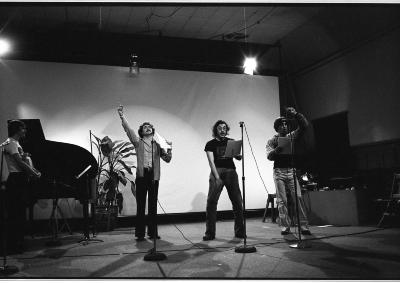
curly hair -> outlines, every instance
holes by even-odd
[[[218,125],[223,124],[225,124],[227,129],[227,136],[229,133],[230,128],[229,125],[223,120],[219,120],[213,125],[212,130],[212,135],[214,138],[218,136],[217,129]]]
[[[283,122],[286,122],[287,124],[287,119],[284,117],[279,117],[274,121],[274,125],[273,126],[276,132],[278,132],[278,130],[279,126],[283,124]]]
[[[139,126],[138,133],[138,134],[142,139],[143,137],[143,133],[142,135],[143,127],[146,125],[150,125],[152,128],[152,134],[156,133],[155,132],[155,130],[153,126],[150,122],[144,122],[143,124]]]
[[[17,133],[21,128],[26,128],[26,127],[25,123],[19,120],[12,120],[8,122],[8,129],[9,137],[11,137]]]

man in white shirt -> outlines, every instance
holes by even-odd
[[[9,138],[1,145],[3,156],[6,162],[9,173],[5,186],[1,186],[2,190],[5,190],[6,205],[8,220],[8,233],[7,237],[8,249],[9,252],[22,252],[23,250],[24,230],[26,214],[26,203],[27,199],[29,178],[40,178],[41,173],[34,168],[31,161],[28,153],[25,153],[19,143],[20,139],[25,138],[26,132],[26,125],[21,121],[17,120],[13,120],[8,123]]]

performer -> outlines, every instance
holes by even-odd
[[[137,156],[136,181],[136,186],[137,220],[135,232],[136,240],[139,241],[144,241],[146,223],[145,216],[146,198],[148,193],[148,212],[147,233],[149,238],[153,238],[153,233],[156,227],[155,227],[157,211],[157,205],[158,191],[160,176],[160,158],[169,163],[172,157],[172,152],[171,148],[166,150],[160,147],[159,143],[156,143],[153,138],[155,133],[153,125],[148,122],[145,122],[140,126],[138,131],[139,137],[135,134],[135,132],[129,125],[124,115],[122,104],[118,109],[118,113],[121,119],[123,127],[129,139],[135,147]],[[160,238],[157,233],[155,237]],[[171,147],[172,143],[167,142]]]
[[[34,168],[29,154],[24,152],[19,143],[20,139],[25,138],[26,132],[26,125],[21,121],[17,120],[13,120],[8,123],[9,138],[1,145],[4,149],[4,155],[9,173],[6,183],[5,189],[6,201],[6,206],[8,217],[8,250],[12,252],[23,252],[24,232],[29,178],[40,178],[41,173]]]
[[[274,128],[277,133],[267,143],[267,158],[274,162],[273,176],[275,184],[278,210],[279,214],[279,223],[282,228],[281,233],[282,235],[286,235],[290,233],[290,219],[288,213],[287,191],[290,192],[291,199],[295,202],[294,181],[296,182],[301,228],[301,232],[304,236],[312,234],[308,228],[308,222],[301,195],[301,189],[298,180],[294,180],[294,172],[296,164],[292,164],[292,157],[291,152],[285,153],[281,152],[284,150],[282,146],[278,146],[278,137],[288,137],[294,142],[301,136],[308,125],[308,121],[302,114],[297,112],[293,107],[288,107],[286,111],[289,119],[295,119],[298,123],[298,127],[296,130],[289,132],[289,130],[286,118],[280,117],[274,121]]]
[[[238,177],[233,159],[224,157],[228,140],[233,140],[226,137],[229,133],[230,128],[226,122],[222,120],[218,120],[214,125],[212,129],[212,135],[215,139],[208,141],[204,149],[208,160],[211,171],[209,178],[209,188],[207,200],[206,217],[206,231],[203,240],[207,241],[215,239],[216,230],[217,204],[224,185],[225,186],[232,204],[235,222],[234,225],[234,235],[238,238],[244,238],[244,226],[243,213],[242,198],[239,186]],[[237,155],[234,159],[241,160],[241,155]]]

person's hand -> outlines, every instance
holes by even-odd
[[[123,105],[120,105],[117,110],[118,113],[121,118],[122,118],[124,114],[123,111]]]
[[[240,155],[236,155],[234,158],[238,160],[241,160],[242,159],[242,155],[238,154]]]
[[[34,169],[35,173],[32,175],[35,179],[39,179],[41,177],[41,173],[39,171],[35,170]]]
[[[216,184],[218,188],[221,187],[222,187],[223,183],[222,178],[221,180],[218,176],[218,178],[216,178]]]
[[[288,116],[289,117],[291,118],[295,116],[297,113],[295,109],[296,108],[291,107],[287,107],[286,110],[286,112]]]

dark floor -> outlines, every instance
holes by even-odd
[[[108,232],[100,232],[95,239],[100,239],[104,242],[90,242],[86,245],[77,242],[83,237],[80,233],[60,234],[61,246],[47,247],[46,242],[51,238],[47,235],[33,238],[26,238],[27,252],[7,257],[7,264],[18,267],[19,272],[9,276],[15,278],[181,278],[187,279],[194,278],[213,279],[217,278],[232,279],[236,278],[263,279],[363,279],[400,279],[400,228],[379,229],[372,226],[353,227],[311,226],[312,236],[302,236],[302,242],[306,247],[302,249],[289,247],[299,242],[295,233],[282,237],[278,225],[268,221],[264,223],[258,218],[247,219],[247,246],[257,248],[255,253],[236,253],[235,248],[243,245],[243,240],[233,237],[233,221],[221,221],[217,223],[217,239],[207,242],[202,241],[205,223],[169,224],[159,226],[159,232],[162,238],[156,242],[156,250],[163,253],[168,257],[164,260],[156,262],[145,261],[144,256],[154,245],[153,241],[135,242],[134,228],[123,228]]]

